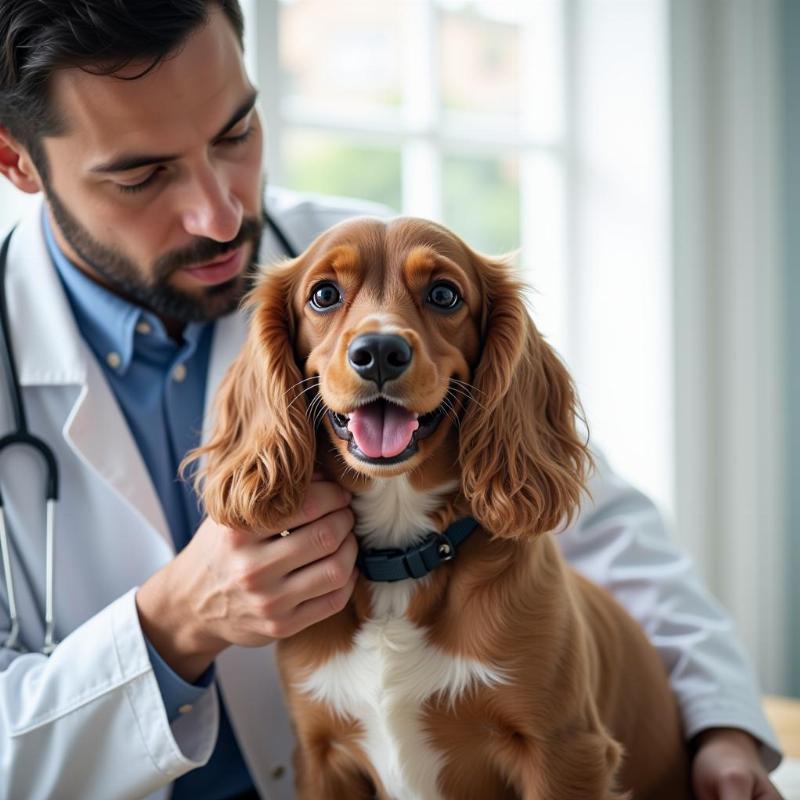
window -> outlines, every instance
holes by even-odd
[[[477,249],[495,254],[520,249],[519,264],[539,264],[542,272],[563,273],[563,216],[561,212],[565,166],[562,99],[563,1],[539,0],[535,3],[461,0],[332,3],[321,0],[285,0],[258,4],[258,12],[280,33],[273,57],[259,62],[257,70],[280,100],[268,120],[272,139],[270,172],[275,181],[296,189],[362,197],[383,202],[401,212],[433,217],[452,227]],[[545,224],[522,237],[521,211],[535,203],[550,209]],[[259,53],[269,53],[259,41]]]

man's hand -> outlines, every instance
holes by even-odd
[[[781,796],[769,779],[759,757],[757,741],[745,731],[731,728],[712,728],[700,733],[695,741],[697,748],[692,765],[692,785],[697,800],[781,800]]]
[[[167,663],[188,682],[196,680],[220,652],[230,645],[260,646],[291,635],[344,609],[355,585],[357,545],[352,531],[355,518],[348,506],[351,496],[333,482],[313,481],[301,510],[275,531],[254,533],[225,528],[206,518],[185,548],[168,564],[141,586],[135,598],[143,631]],[[278,535],[282,529],[292,530],[288,537]]]

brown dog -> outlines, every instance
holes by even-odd
[[[346,610],[280,643],[281,671],[299,742],[296,763],[298,797],[310,800],[367,798],[580,800],[618,798],[678,800],[689,796],[687,764],[678,713],[662,663],[638,626],[609,595],[565,566],[552,536],[576,511],[591,458],[575,427],[577,399],[568,373],[531,322],[507,264],[478,255],[445,228],[427,221],[405,218],[387,222],[371,219],[344,222],[322,235],[298,258],[267,272],[248,300],[254,313],[248,342],[223,383],[203,477],[207,510],[215,520],[233,527],[269,530],[297,510],[317,465],[352,491],[363,564],[400,560],[415,575],[437,563],[426,576],[381,583],[361,576]],[[461,544],[450,523],[471,516],[479,525]]]

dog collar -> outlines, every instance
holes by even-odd
[[[458,548],[471,534],[477,526],[478,522],[469,516],[456,521],[442,533],[431,532],[417,545],[404,549],[395,548],[360,550],[357,560],[357,565],[362,575],[371,581],[390,582],[411,578],[421,578],[428,574],[441,564],[454,558]]]

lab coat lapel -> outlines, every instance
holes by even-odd
[[[138,448],[116,400],[93,354],[80,334],[67,298],[47,250],[42,229],[41,206],[25,217],[14,234],[9,255],[7,283],[8,306],[21,387],[41,387],[75,385],[80,387],[75,403],[65,416],[62,433],[76,454],[143,517],[144,521],[173,547],[164,513]]]
[[[207,439],[213,413],[214,400],[220,384],[231,363],[243,346],[247,333],[247,314],[243,310],[223,317],[216,321],[207,375],[205,399],[205,419],[202,439],[204,443]]]
[[[174,551],[174,546],[163,509],[140,452],[116,399],[92,353],[87,354],[87,380],[64,426],[63,433],[70,445],[113,489],[143,517],[147,524],[157,532]]]

